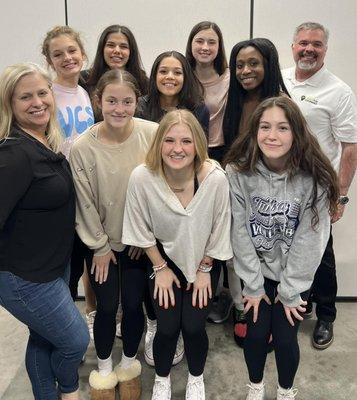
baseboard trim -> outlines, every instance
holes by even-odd
[[[339,296],[336,298],[336,302],[357,302],[357,296]]]

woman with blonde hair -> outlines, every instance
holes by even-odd
[[[180,331],[182,331],[189,371],[189,376],[186,391],[186,400],[201,400],[205,398],[203,374],[208,348],[208,339],[205,329],[205,323],[212,301],[212,293],[215,289],[220,272],[214,260],[225,260],[232,257],[229,238],[230,212],[228,183],[224,172],[217,163],[208,159],[205,134],[196,118],[188,110],[176,110],[166,114],[161,121],[157,133],[146,158],[146,164],[138,166],[131,175],[128,187],[122,241],[127,244],[144,248],[151,262],[147,270],[151,276],[149,283],[157,319],[157,329],[153,346],[156,375],[153,391],[152,400],[166,400],[171,398],[170,372]]]
[[[56,399],[59,391],[62,400],[78,400],[78,367],[86,350],[89,340],[88,330],[79,312],[73,303],[67,283],[68,274],[67,269],[73,243],[75,216],[75,197],[72,178],[68,163],[60,152],[62,137],[56,118],[54,100],[48,75],[37,64],[25,63],[6,68],[0,79],[0,185],[4,189],[0,202],[0,304],[18,319],[29,327],[30,334],[26,355],[26,365],[35,399]]]

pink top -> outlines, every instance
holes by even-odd
[[[227,68],[223,74],[211,82],[202,83],[205,91],[205,97],[204,95],[205,104],[210,112],[209,133],[209,147],[216,147],[224,144],[224,140],[222,127],[228,92],[230,77],[229,69]]]
[[[62,153],[68,158],[71,146],[76,138],[94,124],[93,111],[88,93],[80,86],[73,88],[65,87],[57,83],[53,83],[53,91],[57,107],[58,119],[60,125],[65,139],[62,150]]]

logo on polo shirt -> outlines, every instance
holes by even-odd
[[[310,96],[308,96],[302,95],[301,97],[301,101],[306,101],[316,105],[317,103],[318,105],[318,101],[317,99]]]

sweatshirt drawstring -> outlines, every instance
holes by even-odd
[[[287,220],[286,212],[287,194],[287,176],[286,174],[284,181],[284,213],[284,222],[283,235],[285,232]]]
[[[272,207],[273,203],[272,194],[273,176],[269,172],[269,224],[271,224],[272,216]],[[284,192],[283,201],[284,207],[286,206],[287,200],[287,174],[284,178]],[[287,221],[286,213],[286,209],[284,208],[284,218],[283,233],[285,232]]]
[[[271,196],[272,190],[272,181],[273,179],[271,174],[269,174],[269,200],[270,204],[269,205],[269,225],[271,224],[272,214],[272,194]]]

